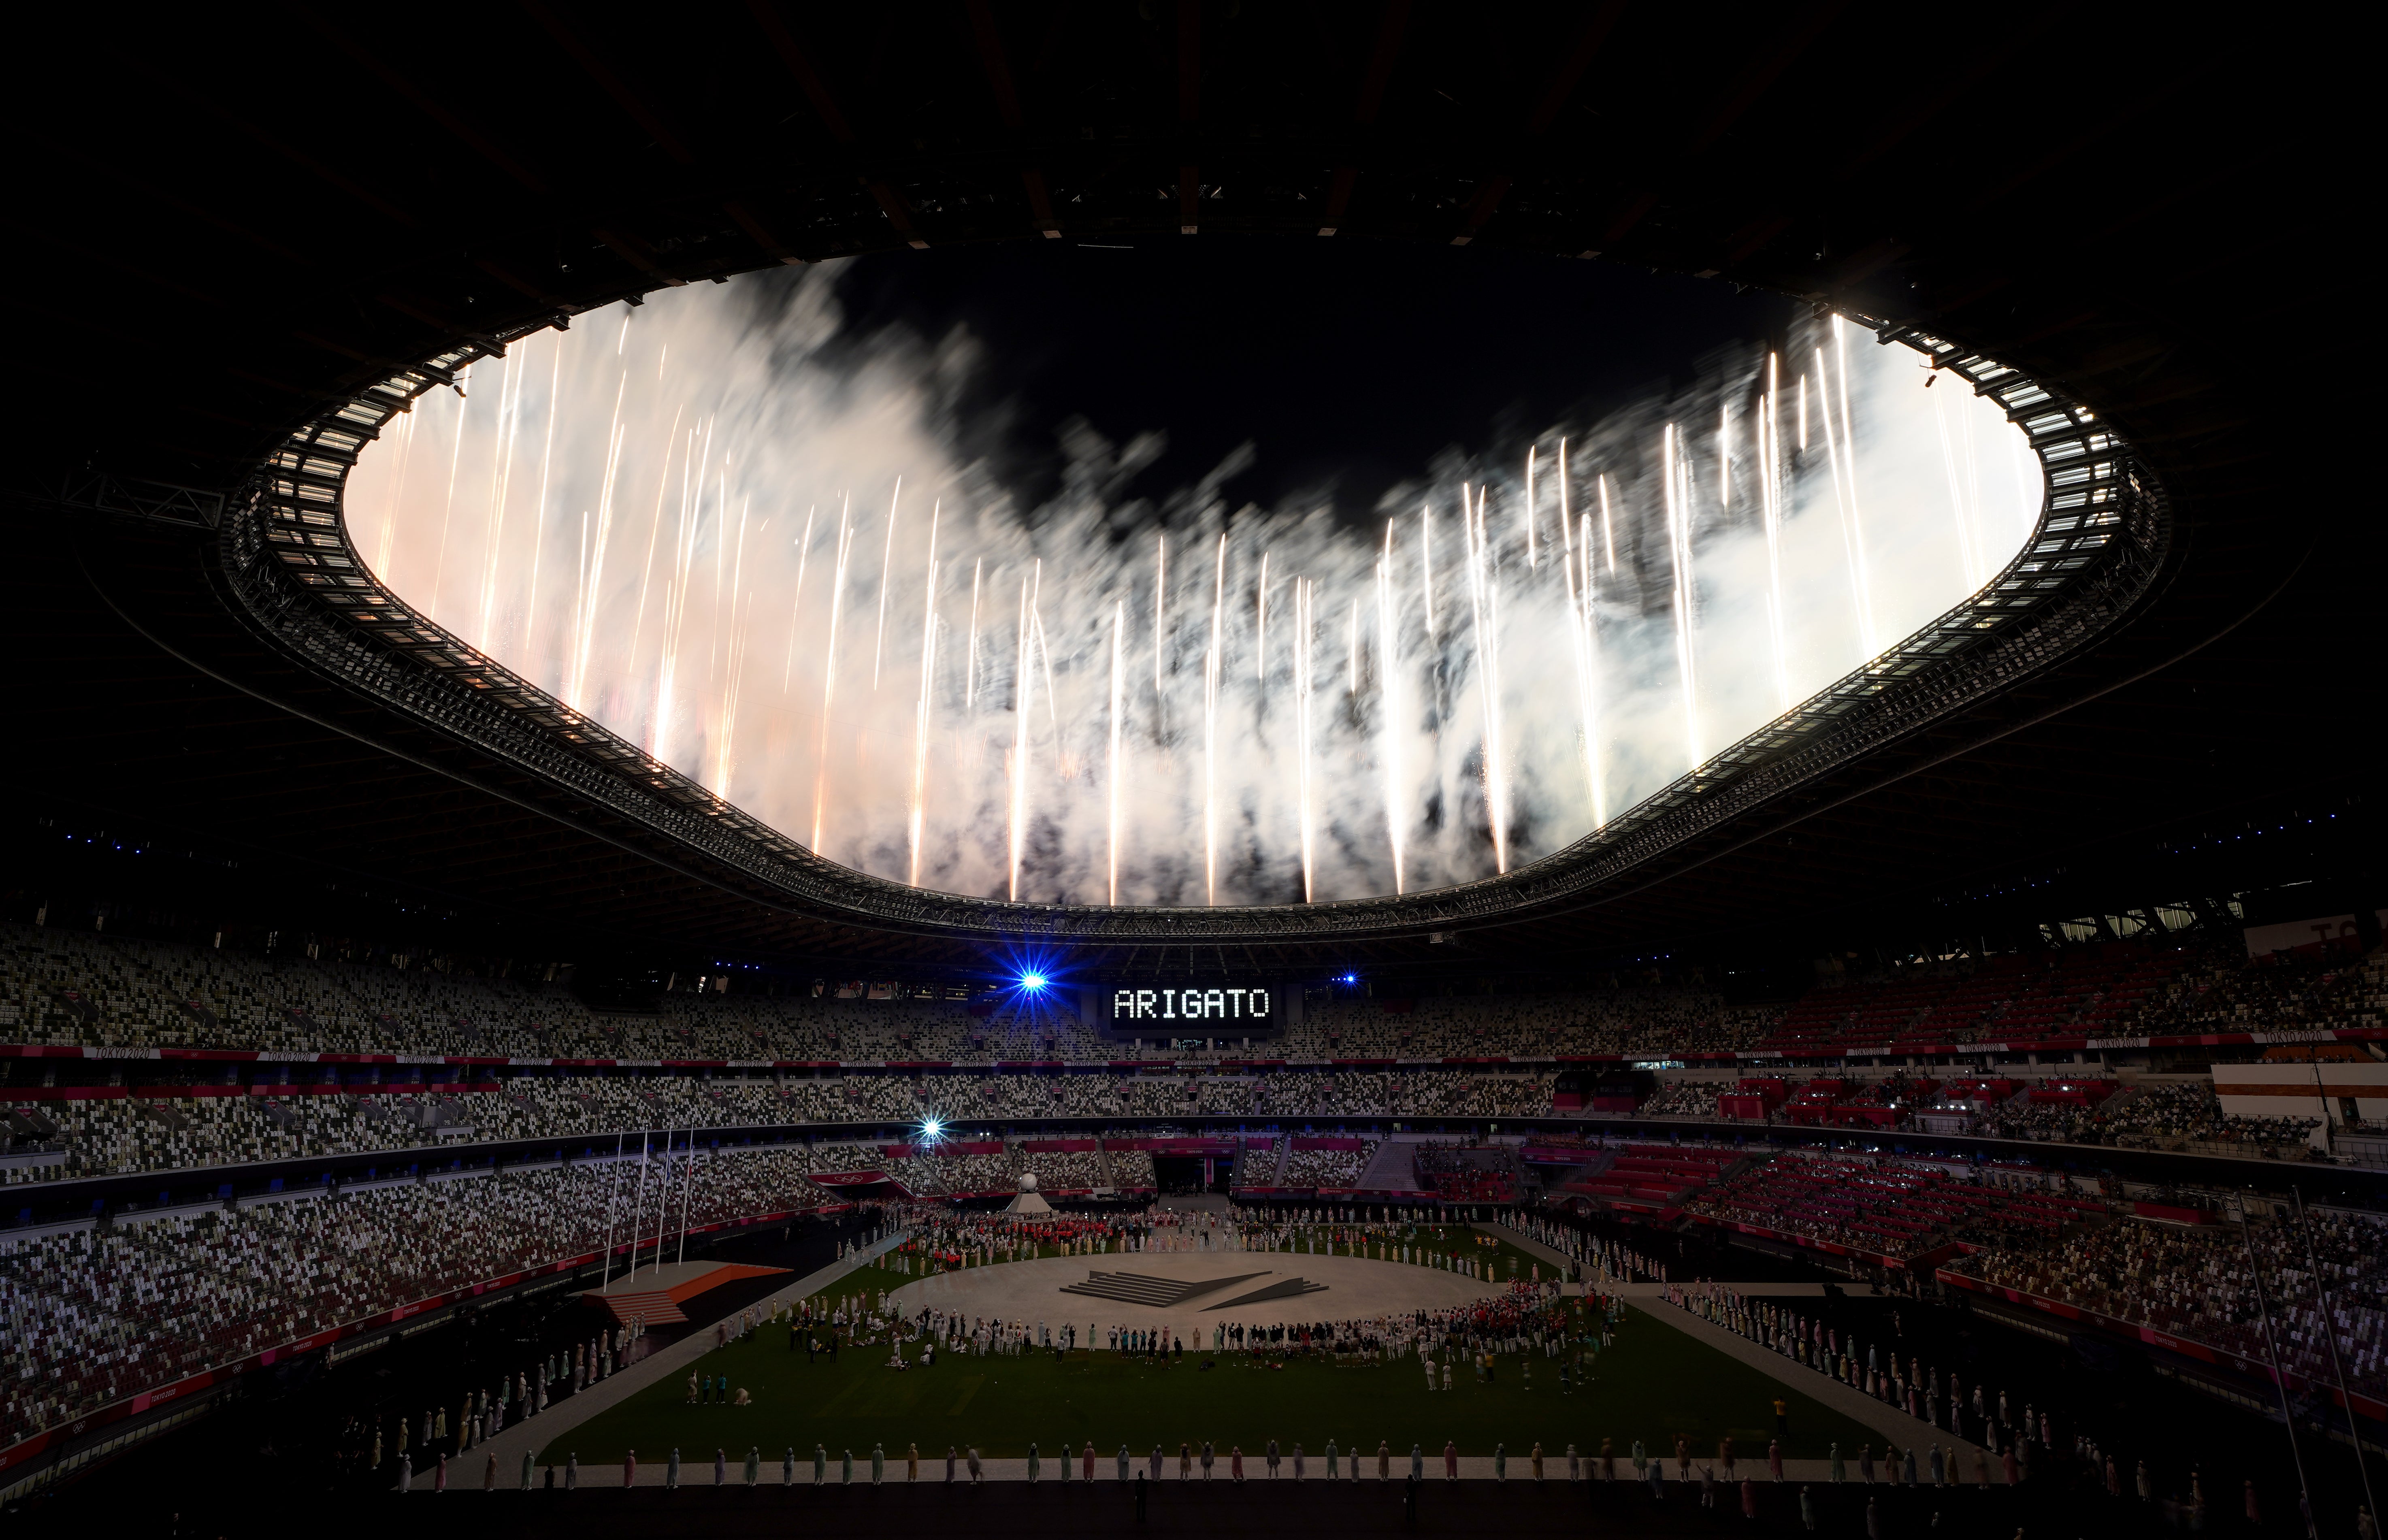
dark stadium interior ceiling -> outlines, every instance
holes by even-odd
[[[1794,6],[1729,17],[1675,6],[945,1],[831,9],[756,3],[668,17],[543,3],[357,13],[318,7],[70,20],[10,101],[15,389],[6,486],[13,540],[0,597],[17,798],[370,877],[578,934],[780,956],[970,961],[986,950],[789,910],[726,872],[289,661],[240,623],[201,528],[126,511],[163,486],[228,491],[298,424],[441,348],[654,290],[779,264],[1012,240],[1395,241],[1714,279],[1918,325],[2018,366],[2093,409],[2137,445],[2170,498],[2178,538],[2159,592],[2082,655],[1650,861],[1588,906],[1469,933],[1454,949],[1404,936],[1330,949],[1376,965],[1591,959],[1787,931],[2062,869],[2077,857],[2120,866],[2207,827],[2358,797],[2376,752],[2378,493],[2349,480],[2354,252],[2325,103],[2351,101],[2268,39],[2104,10],[2018,9],[1949,31],[1889,6]],[[1293,939],[1271,966],[1330,960]]]

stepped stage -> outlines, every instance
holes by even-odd
[[[1205,1310],[1217,1310],[1242,1306],[1267,1301],[1294,1298],[1327,1291],[1329,1285],[1311,1281],[1299,1276],[1286,1278],[1230,1299],[1204,1306]]]
[[[787,1269],[747,1265],[701,1262],[643,1267],[633,1277],[616,1277],[605,1289],[583,1291],[581,1299],[607,1312],[619,1324],[637,1316],[651,1326],[681,1322],[690,1318],[681,1306],[701,1293],[738,1279],[781,1273]]]
[[[1209,1279],[1184,1280],[1123,1272],[1092,1271],[1084,1282],[1061,1286],[1061,1292],[1086,1295],[1119,1303],[1165,1308],[1181,1305],[1200,1296],[1267,1275],[1261,1271]]]

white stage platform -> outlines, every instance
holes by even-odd
[[[1213,1252],[1108,1254],[1021,1262],[946,1274],[907,1285],[893,1295],[907,1315],[930,1306],[976,1318],[1079,1323],[1083,1344],[1086,1327],[1130,1326],[1146,1329],[1165,1326],[1193,1347],[1197,1330],[1207,1345],[1212,1323],[1222,1320],[1250,1325],[1366,1318],[1420,1309],[1442,1310],[1498,1293],[1501,1286],[1424,1266],[1350,1257],[1225,1250]],[[1228,1300],[1279,1279],[1295,1276],[1327,1286],[1324,1292],[1206,1312],[1207,1297],[1165,1311],[1062,1292],[1063,1285],[1082,1283],[1094,1272],[1121,1272],[1191,1281],[1266,1273],[1214,1297]]]

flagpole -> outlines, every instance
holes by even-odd
[[[616,1205],[618,1190],[619,1163],[625,1136],[617,1132],[616,1158],[609,1177],[605,1251],[601,1277],[601,1293],[607,1292],[610,1284],[610,1273],[615,1229]]]

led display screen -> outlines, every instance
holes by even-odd
[[[1266,987],[1120,988],[1112,991],[1110,1014],[1113,1022],[1189,1020],[1269,1020],[1272,1015],[1272,994]]]

